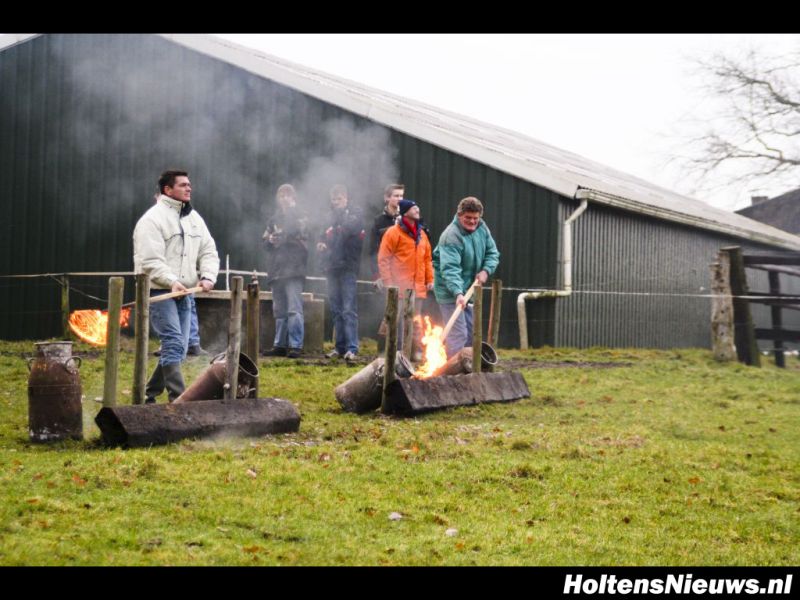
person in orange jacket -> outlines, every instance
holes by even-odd
[[[401,298],[407,289],[415,289],[414,321],[414,353],[412,358],[416,361],[421,360],[422,355],[421,338],[421,308],[428,291],[432,290],[434,277],[433,270],[431,244],[420,218],[420,207],[412,200],[404,199],[399,202],[399,217],[397,223],[388,229],[383,236],[378,253],[378,269],[384,286],[397,286],[400,290]],[[402,345],[402,326],[399,322],[398,342]]]

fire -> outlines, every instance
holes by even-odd
[[[447,358],[443,340],[440,338],[443,330],[442,326],[432,326],[429,316],[424,317],[425,326],[422,338],[422,344],[424,348],[424,360],[412,377],[420,379],[431,377],[439,368],[447,362]]]
[[[77,310],[70,314],[69,323],[70,328],[75,335],[86,343],[97,346],[105,346],[107,338],[108,316],[108,311],[92,310]],[[122,309],[120,315],[120,327],[128,327],[131,309],[128,307]]]

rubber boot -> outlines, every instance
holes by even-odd
[[[165,389],[165,382],[161,364],[159,363],[147,384],[145,392],[146,395],[145,404],[152,404],[156,403],[156,397],[160,395]]]
[[[174,363],[176,364],[164,365],[163,368],[164,379],[170,404],[185,391],[185,385],[180,366],[180,363]]]

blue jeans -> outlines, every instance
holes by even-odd
[[[192,301],[189,297],[185,296],[153,304],[150,307],[150,320],[153,329],[161,341],[161,354],[159,362],[162,366],[181,363],[186,357],[191,323],[191,307]],[[171,290],[154,290],[151,294],[151,298],[168,292]]]
[[[459,315],[453,325],[445,341],[446,352],[448,359],[469,344],[471,348],[473,333],[473,308],[472,304],[468,304],[466,308]],[[457,305],[454,303],[440,303],[439,306],[441,314],[445,324],[447,323],[455,310]]]
[[[196,305],[197,304],[193,293],[187,297],[191,300],[191,319],[189,341],[189,346],[200,346],[199,327]]]
[[[335,333],[335,349],[341,355],[351,352],[357,354],[359,349],[357,303],[356,286],[356,273],[352,272],[333,271],[328,273],[327,278],[330,309]]]
[[[274,280],[271,284],[273,304],[273,313],[275,320],[275,334],[273,346],[279,348],[302,349],[304,339],[304,319],[302,293],[304,282],[303,276]]]

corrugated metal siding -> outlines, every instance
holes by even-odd
[[[0,231],[13,250],[0,258],[0,274],[130,270],[133,264],[131,236],[135,223],[152,202],[158,174],[166,167],[185,167],[192,177],[195,205],[210,227],[222,259],[230,253],[232,269],[263,269],[260,238],[266,216],[273,210],[275,188],[286,181],[295,181],[322,157],[336,157],[338,170],[358,174],[357,183],[349,182],[351,202],[364,208],[367,226],[382,205],[382,189],[393,178],[405,182],[408,196],[420,202],[435,242],[463,196],[475,195],[487,204],[486,219],[503,253],[498,275],[508,285],[523,287],[552,287],[555,278],[558,196],[470,160],[386,128],[232,66],[154,36],[128,35],[44,35],[0,52],[0,203],[4,216]],[[0,338],[44,338],[60,331],[59,292],[55,282],[0,280]],[[397,158],[391,178],[382,171],[377,157],[361,147],[360,132],[371,127],[379,129]],[[322,176],[305,190],[305,204],[314,215],[327,212],[327,190],[335,181]],[[517,344],[516,313],[509,293],[504,300],[501,343]],[[552,343],[552,304],[544,303],[531,312],[531,319],[551,324],[540,336],[542,343]],[[107,281],[74,281],[82,291],[105,298]],[[361,334],[374,337],[375,328],[364,310]],[[73,308],[102,305],[73,293]],[[344,123],[332,140],[325,126]],[[377,297],[364,292],[365,308]],[[325,287],[310,283],[310,291],[322,291]],[[129,279],[126,300],[134,296]]]
[[[648,219],[621,211],[590,204],[588,210],[574,223],[573,296],[557,300],[556,309],[555,343],[560,346],[588,347],[593,346],[668,348],[673,347],[710,347],[710,299],[690,296],[710,293],[710,266],[721,247],[737,245],[751,253],[775,252],[768,248],[700,230]],[[751,291],[768,292],[767,275],[760,271],[746,269]],[[769,327],[769,308],[752,304],[756,327]],[[782,276],[781,281],[787,293],[797,293],[800,280],[790,281],[791,277]],[[785,310],[784,327],[789,328],[797,324],[796,311]],[[561,206],[562,222],[574,209],[576,204],[564,201]],[[765,349],[771,343],[762,341],[761,346]]]

